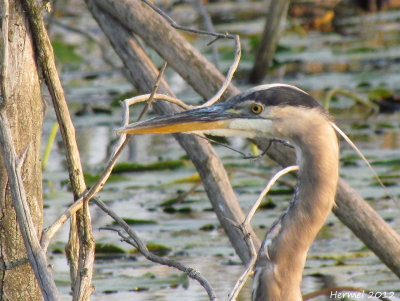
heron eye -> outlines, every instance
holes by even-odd
[[[253,112],[255,114],[260,114],[263,110],[263,106],[259,104],[253,104],[250,108],[252,113]]]

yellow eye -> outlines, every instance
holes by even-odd
[[[252,113],[256,114],[260,114],[263,110],[263,106],[259,104],[253,104],[250,108]]]

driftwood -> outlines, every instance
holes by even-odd
[[[283,0],[279,1],[271,1],[269,7],[267,18],[263,33],[261,38],[260,45],[258,49],[252,71],[250,72],[249,79],[250,83],[260,83],[264,77],[267,72],[268,68],[271,64],[280,37],[284,28],[285,23],[289,5],[290,0]]]
[[[144,41],[150,45],[173,66],[176,71],[204,98],[210,98],[223,82],[223,76],[201,55],[186,41],[182,39],[180,34],[174,30],[158,15],[146,7],[137,0],[123,0],[116,2],[109,0],[98,0],[97,3],[120,21],[123,25],[139,35]],[[336,216],[353,231],[353,233],[375,252],[375,254],[400,278],[400,258],[399,237],[375,212],[374,224],[369,219],[365,223],[365,215],[360,212],[374,210],[366,210],[371,207],[353,190],[340,179],[338,187],[338,197],[336,201],[338,206],[333,210]],[[283,146],[276,146],[272,158],[281,164],[286,165],[290,162],[285,155],[287,151]],[[225,99],[238,93],[238,89],[232,84],[222,97]],[[262,150],[266,148],[268,141],[256,141]],[[354,209],[349,210],[349,206]]]

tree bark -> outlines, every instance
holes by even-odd
[[[249,81],[255,84],[260,83],[266,74],[269,66],[270,66],[274,56],[278,42],[284,28],[285,23],[290,0],[284,0],[276,1],[270,0],[269,10],[265,26],[255,60],[253,68],[249,76]]]
[[[212,64],[194,47],[189,43],[174,29],[170,25],[167,21],[157,14],[149,7],[141,1],[135,0],[122,0],[118,1],[106,0],[96,0],[96,3],[102,10],[107,12],[129,29],[139,36],[165,59],[196,91],[205,98],[211,98],[219,89],[225,77],[220,73],[216,67]],[[228,88],[222,99],[226,99],[226,95],[232,95],[236,94],[240,91],[231,84]]]
[[[75,135],[75,129],[72,123],[64,93],[56,67],[53,50],[45,26],[44,26],[42,13],[43,7],[34,0],[21,0],[30,24],[35,47],[37,62],[41,69],[45,81],[52,99],[66,154],[70,181],[75,201],[86,191],[86,187],[79,152]],[[94,260],[95,244],[91,224],[91,218],[88,204],[89,200],[83,203],[83,209],[78,211],[76,215],[71,216],[70,221],[70,235],[68,244],[66,251],[70,266],[71,286],[73,293],[73,300],[88,300],[94,289],[92,285],[92,275]]]
[[[41,126],[43,119],[43,108],[40,87],[40,82],[35,62],[32,44],[28,26],[24,16],[20,1],[10,1],[8,41],[9,45],[7,84],[8,100],[4,108],[10,122],[17,154],[21,155],[25,148],[29,145],[29,151],[23,164],[22,173],[23,182],[31,214],[36,230],[36,235],[40,236],[42,229],[43,214],[42,193],[42,182],[40,158],[41,148]],[[25,247],[12,203],[12,199],[3,159],[1,157],[0,166],[0,300],[42,300],[41,293],[32,269],[28,261]]]

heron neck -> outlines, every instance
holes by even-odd
[[[293,301],[302,300],[300,289],[303,271],[308,251],[317,234],[323,225],[333,206],[338,178],[338,147],[337,140],[334,130],[326,120],[318,124],[318,128],[312,122],[309,127],[314,126],[309,132],[314,134],[310,136],[305,135],[291,136],[296,146],[299,169],[297,188],[290,205],[275,224],[271,228],[262,245],[256,267],[255,277],[262,277],[258,280],[264,283],[265,289],[261,294],[269,296],[263,300],[286,300]],[[259,272],[257,276],[257,267]]]

